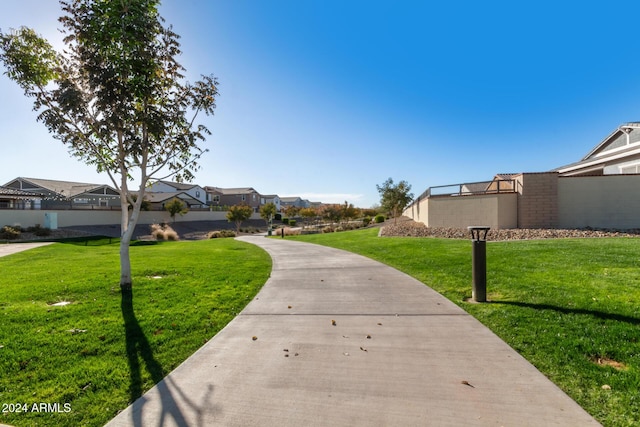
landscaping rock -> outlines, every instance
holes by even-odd
[[[640,237],[640,229],[626,230],[591,229],[495,229],[490,230],[487,236],[488,241],[526,240],[541,239],[574,238],[626,237]],[[383,227],[379,236],[388,237],[430,237],[460,239],[470,239],[470,234],[467,229],[426,227],[424,224],[412,221],[403,221],[396,224],[388,224]]]

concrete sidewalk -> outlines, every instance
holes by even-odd
[[[0,257],[5,256],[24,251],[38,247],[44,246],[52,244],[51,242],[37,242],[35,243],[18,243],[4,244],[0,244]]]
[[[255,236],[239,238],[264,248],[273,257],[273,270],[270,278],[258,295],[232,322],[160,383],[111,421],[108,426],[521,426],[597,426],[596,421],[530,364],[474,318],[428,287],[399,271],[355,254],[310,244]]]

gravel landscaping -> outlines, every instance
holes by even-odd
[[[640,229],[626,230],[571,229],[499,229],[495,230],[490,230],[487,236],[488,241],[524,240],[541,239],[570,238],[626,237],[640,237]],[[424,224],[405,219],[394,224],[392,220],[385,224],[380,233],[380,236],[387,237],[430,237],[460,239],[470,239],[470,234],[468,230],[456,228],[428,228]]]

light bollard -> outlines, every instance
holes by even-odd
[[[472,299],[476,302],[486,302],[486,236],[491,227],[483,226],[469,226],[468,229],[471,233],[472,241]]]

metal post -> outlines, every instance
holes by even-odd
[[[486,302],[486,237],[490,227],[482,226],[469,226],[468,229],[470,230],[472,238],[472,299],[476,302]]]

